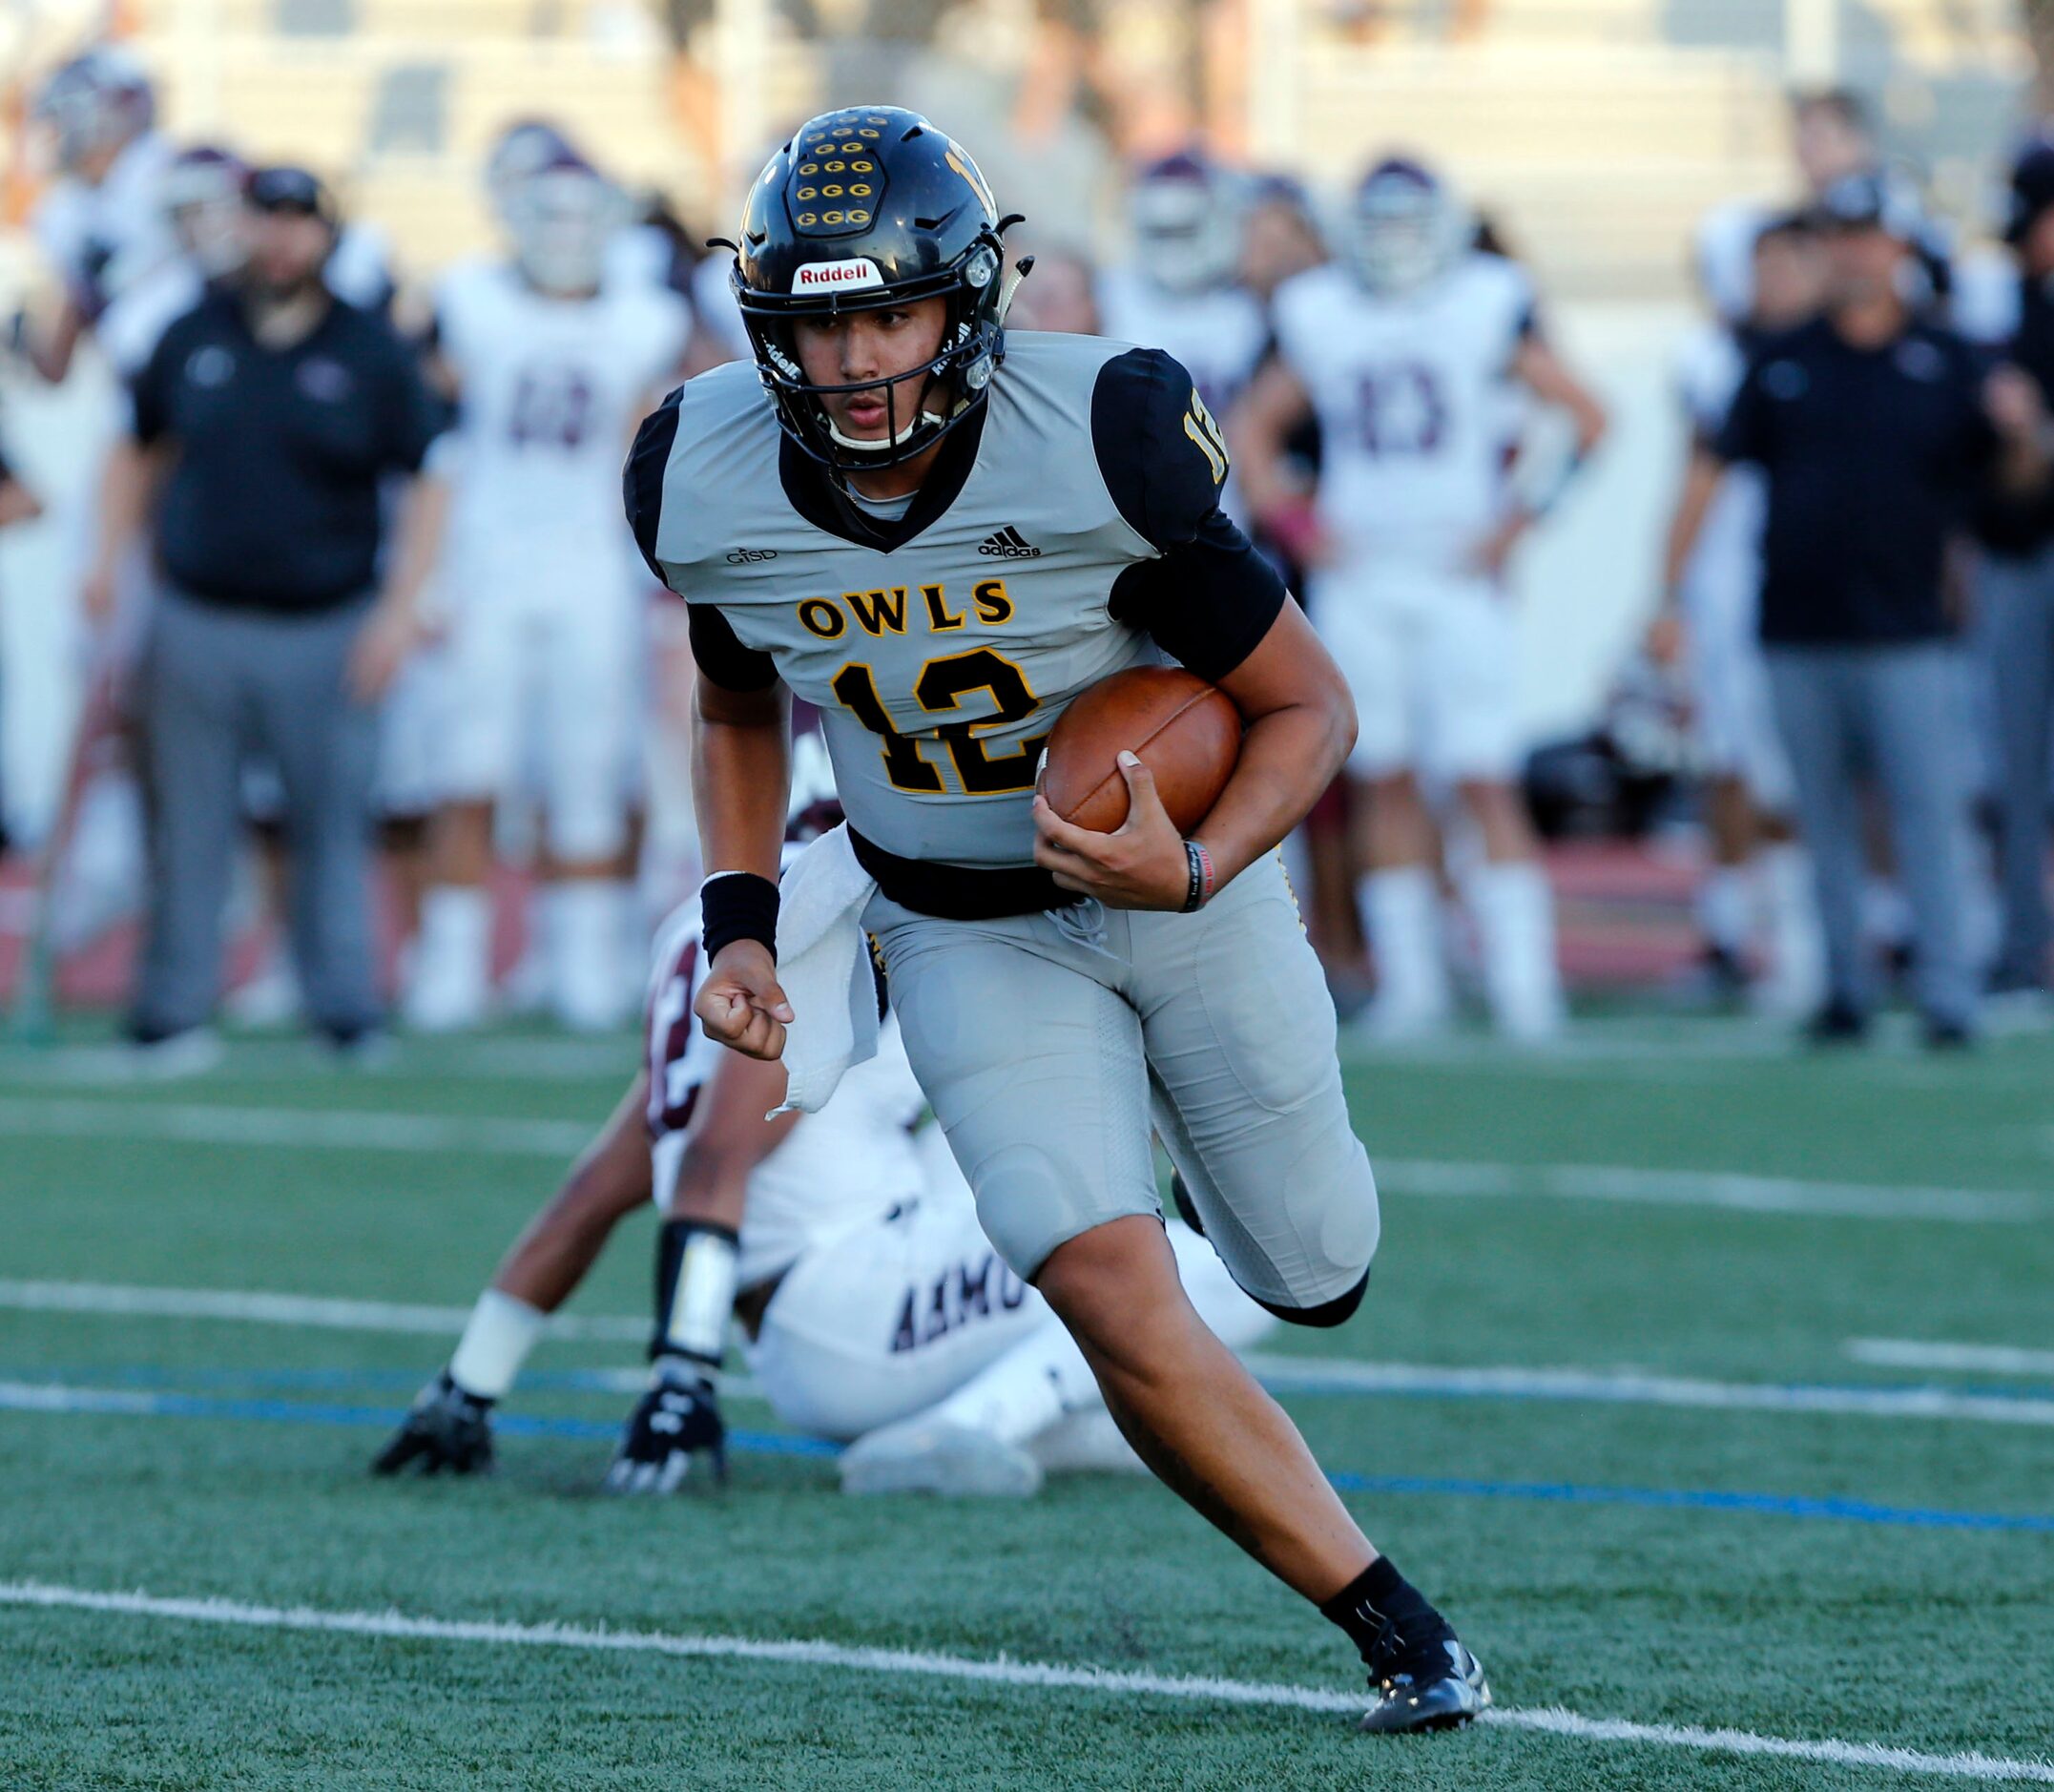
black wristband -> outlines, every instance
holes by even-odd
[[[725,872],[707,879],[700,891],[703,945],[707,960],[710,964],[726,945],[744,939],[759,941],[776,956],[776,931],[779,899],[778,886],[768,879],[747,872]]]

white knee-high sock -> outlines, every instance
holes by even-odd
[[[1100,1404],[1098,1388],[1082,1354],[1059,1321],[1051,1313],[1044,1324],[928,1410],[931,1416],[996,1436],[1008,1443],[1021,1444],[1067,1413]]]
[[[1433,873],[1425,866],[1404,866],[1372,872],[1362,879],[1358,891],[1362,924],[1374,954],[1378,985],[1377,1007],[1384,1020],[1401,1026],[1433,1026],[1445,1019],[1451,1004],[1441,931],[1439,892]]]
[[[579,1031],[602,1031],[621,1024],[626,1018],[631,990],[625,968],[626,918],[631,898],[627,885],[612,880],[566,880],[554,894],[554,938],[550,941],[552,1005],[564,1025]]]
[[[1525,861],[1483,865],[1472,874],[1467,892],[1483,951],[1486,994],[1500,1031],[1515,1040],[1546,1039],[1559,1031],[1564,1017],[1564,1002],[1557,960],[1552,893],[1541,866]]]
[[[1752,939],[1753,915],[1753,887],[1754,882],[1751,866],[1712,865],[1699,884],[1694,906],[1696,921],[1708,946],[1737,960],[1744,956]]]
[[[490,994],[491,899],[486,888],[468,886],[437,886],[425,892],[407,1006],[408,1017],[414,1025],[431,1028],[470,1025],[483,1018]]]
[[[1793,1016],[1808,1013],[1825,998],[1825,956],[1809,854],[1795,842],[1782,842],[1766,846],[1759,855],[1760,886],[1766,910],[1770,968],[1761,990],[1762,1005],[1773,1013]]]
[[[546,1316],[536,1307],[493,1288],[488,1288],[479,1297],[449,1364],[450,1379],[463,1390],[480,1399],[504,1399],[546,1324]]]

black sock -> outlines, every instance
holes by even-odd
[[[1453,1636],[1451,1628],[1426,1598],[1402,1576],[1386,1557],[1380,1556],[1340,1593],[1319,1606],[1320,1613],[1346,1633],[1367,1665],[1378,1671],[1399,1669]]]

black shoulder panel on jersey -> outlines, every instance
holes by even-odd
[[[1191,376],[1179,363],[1159,349],[1136,348],[1109,360],[1098,372],[1091,404],[1091,433],[1098,466],[1123,519],[1161,552],[1194,539],[1216,504],[1228,471],[1228,455],[1216,426],[1197,400]]]
[[[778,677],[772,654],[747,647],[739,640],[726,615],[714,604],[687,602],[689,637],[696,668],[709,681],[725,690],[746,692],[766,690],[777,682]]]
[[[623,471],[623,493],[627,517],[643,558],[657,580],[667,584],[655,555],[664,475],[676,436],[683,386],[674,389],[639,426]]]
[[[1114,581],[1110,607],[1115,618],[1145,630],[1169,655],[1201,677],[1215,682],[1234,672],[1263,638],[1289,598],[1283,577],[1216,507],[1202,521],[1193,538],[1170,549],[1161,558],[1133,563]]]

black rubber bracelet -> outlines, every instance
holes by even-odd
[[[700,895],[704,949],[709,963],[728,945],[745,938],[762,943],[776,958],[776,933],[779,901],[777,884],[753,873],[731,872],[715,875],[702,886]]]

